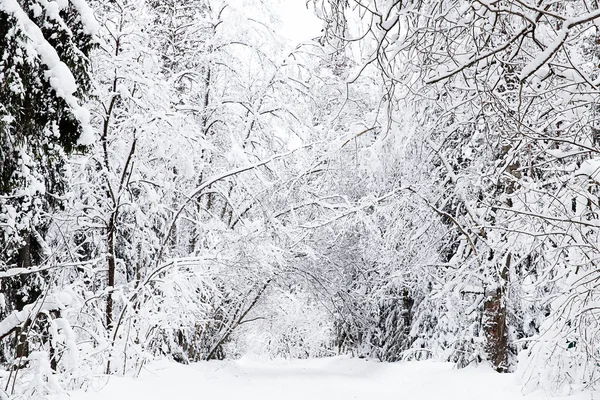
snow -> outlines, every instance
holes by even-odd
[[[45,72],[45,77],[58,96],[64,99],[71,108],[75,116],[82,125],[83,131],[78,141],[80,145],[91,145],[94,141],[94,135],[89,122],[90,118],[89,112],[84,108],[80,106],[74,94],[77,89],[77,84],[74,77],[66,64],[61,61],[56,51],[53,47],[45,38],[41,30],[28,16],[16,0],[0,0],[0,9],[14,16],[17,20],[20,27],[30,40],[34,50],[39,56],[42,63],[48,68]],[[89,14],[82,15],[82,21],[89,24]],[[55,7],[56,15],[50,15],[58,19],[58,4],[52,3]],[[84,8],[79,1],[79,6]],[[51,10],[55,9],[48,5]]]
[[[399,19],[398,15],[393,15],[395,16],[391,16],[388,20],[384,21],[381,25],[382,29],[386,30],[387,31],[391,29],[397,22]]]
[[[71,2],[77,10],[80,15],[82,24],[84,28],[84,32],[91,35],[96,35],[99,30],[99,24],[94,16],[93,11],[88,5],[86,0],[71,0]]]
[[[62,8],[61,7],[60,8],[58,3],[54,1],[48,2],[49,1],[40,0],[40,3],[45,7],[47,16],[55,21],[61,21],[60,12]]]
[[[2,0],[0,3],[0,8],[14,16],[19,22],[23,30],[32,41],[34,46],[42,61],[49,69],[47,72],[47,76],[50,80],[52,86],[60,97],[64,97],[75,92],[77,86],[74,78],[67,66],[60,59],[54,48],[46,41],[40,28],[32,22],[18,4],[16,0]]]
[[[518,78],[522,81],[529,77],[529,76],[537,71],[545,64],[549,61],[560,48],[566,40],[569,31],[570,25],[569,23],[565,22],[563,26],[559,32],[555,41],[523,68]]]
[[[589,177],[597,182],[599,181],[600,171],[600,158],[592,158],[583,162],[581,166],[575,173],[576,177],[578,175],[590,176]]]
[[[71,296],[66,293],[58,293],[54,295],[48,295],[45,299],[40,302],[38,302],[24,306],[22,311],[14,311],[6,317],[0,322],[0,337],[4,336],[27,320],[27,319],[41,311],[50,311],[63,309],[71,303]]]
[[[408,399],[431,400],[439,399],[450,400],[507,400],[520,399],[535,400],[548,398],[541,392],[523,395],[514,375],[497,373],[487,366],[474,367],[458,370],[452,364],[429,361],[398,363],[384,363],[344,357],[283,361],[261,361],[251,360],[202,362],[186,366],[165,361],[153,363],[144,368],[139,378],[111,377],[106,385],[98,392],[70,393],[68,398],[72,400],[124,400],[133,399],[156,400],[227,399],[294,400],[342,400],[361,399],[365,400]],[[571,400],[590,399],[590,392],[567,397]]]

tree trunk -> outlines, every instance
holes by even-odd
[[[504,296],[506,289],[509,268],[511,260],[511,255],[509,252],[506,257],[506,261],[500,275],[498,284],[487,297],[484,303],[484,321],[483,326],[486,342],[485,348],[488,359],[496,371],[501,372],[508,372],[508,338],[506,328],[506,306]]]
[[[15,356],[17,360],[22,358],[25,359],[29,356],[29,346],[26,332],[29,325],[29,321],[21,327],[16,327],[15,332],[16,345]],[[19,268],[30,268],[32,265],[32,256],[31,252],[32,248],[31,243],[31,234],[27,233],[25,237],[25,244],[18,250],[17,263]],[[17,278],[23,286],[20,290],[22,294],[17,294],[13,300],[14,305],[16,310],[22,310],[28,299],[26,301],[26,296],[32,292],[32,288],[27,288],[26,293],[22,290],[28,286],[29,277],[25,276]]]
[[[114,245],[116,218],[116,209],[110,219],[107,235],[107,247],[108,252],[107,256],[108,272],[106,311],[106,326],[109,331],[112,329],[113,321],[112,314],[113,316],[113,293],[115,282],[115,243]]]

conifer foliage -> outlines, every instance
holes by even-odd
[[[66,207],[70,181],[68,154],[83,152],[94,139],[88,111],[83,105],[88,96],[91,84],[89,55],[94,47],[93,35],[96,24],[91,11],[83,1],[61,2],[3,0],[0,4],[0,259],[2,303],[0,314],[5,319],[0,334],[3,340],[0,350],[0,358],[6,361],[14,359],[17,366],[25,362],[33,350],[48,341],[50,327],[46,318],[57,317],[60,308],[58,303],[47,297],[50,283],[48,272],[43,271],[50,267],[54,251],[45,240],[52,221],[51,215]],[[7,346],[7,336],[14,332],[16,347]],[[37,318],[30,312],[34,310],[48,312],[44,318]],[[33,340],[34,331],[41,336]]]

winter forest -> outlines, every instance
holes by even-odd
[[[299,1],[323,28],[295,43],[283,34],[287,24],[278,11],[291,0],[0,0],[0,399],[39,399],[90,386],[98,376],[136,376],[152,359],[167,358],[181,364],[246,356],[299,359],[345,355],[388,362],[435,360],[455,363],[458,369],[484,363],[500,373],[515,372],[524,389],[561,393],[595,388],[600,377],[600,6],[596,0],[323,0]]]

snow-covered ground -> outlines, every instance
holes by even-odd
[[[168,362],[159,362],[149,365],[137,379],[112,377],[100,391],[93,393],[73,393],[69,398],[73,400],[188,400],[211,399],[311,400],[349,400],[353,399],[376,400],[483,400],[508,400],[519,399],[536,400],[549,398],[541,392],[523,395],[513,375],[500,375],[485,367],[470,368],[455,370],[451,364],[425,361],[393,364],[337,357],[327,359],[261,362],[248,360],[199,363],[187,366]],[[581,393],[567,398],[571,400],[587,400],[595,398],[592,393]]]

